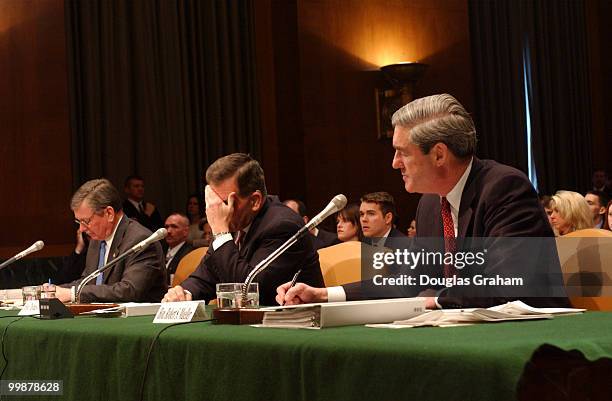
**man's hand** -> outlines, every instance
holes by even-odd
[[[156,208],[154,204],[147,202],[145,202],[145,207],[144,212],[147,216],[151,217],[153,213],[154,213]]]
[[[75,253],[80,255],[83,251],[85,247],[85,242],[83,237],[83,233],[78,229],[77,228],[76,236],[76,240]]]
[[[55,288],[56,293],[55,291],[56,298],[57,298],[62,302],[70,302],[71,300],[71,289],[57,286]]]
[[[207,220],[212,230],[213,234],[230,231],[229,227],[234,211],[234,201],[236,196],[234,192],[230,193],[228,199],[228,204],[225,204],[223,200],[219,196],[208,184],[205,188],[205,194],[206,212]]]
[[[436,290],[432,289],[427,289],[425,290],[420,292],[417,296],[426,298],[426,301],[425,308],[430,310],[437,309],[437,306],[435,302],[435,296],[437,292]]]
[[[192,301],[192,295],[184,290],[181,286],[176,286],[169,289],[163,298],[161,302],[171,302],[188,301]]]
[[[319,288],[311,287],[303,283],[298,283],[293,287],[291,287],[291,282],[287,282],[277,288],[277,292],[276,301],[281,305],[293,305],[306,303],[327,302],[328,298],[328,293],[326,288]]]

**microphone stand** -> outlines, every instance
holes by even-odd
[[[85,285],[108,269],[115,265],[129,256],[135,253],[135,249],[130,249],[102,267],[94,271],[84,278],[78,286],[76,292],[75,297],[76,303],[80,303],[80,295],[82,290]]]

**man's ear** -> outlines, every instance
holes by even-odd
[[[259,190],[255,192],[250,196],[250,203],[251,201],[250,207],[253,212],[258,212],[261,208],[263,204],[264,198],[262,193]]]
[[[391,225],[393,220],[393,216],[392,212],[387,212],[384,217],[385,224],[387,225]]]
[[[109,217],[107,217],[109,222],[115,221],[114,220],[116,214],[114,209],[112,206],[108,206],[104,209],[104,213]]]
[[[446,163],[449,156],[449,150],[446,144],[442,143],[443,142],[438,142],[431,148],[429,153],[433,160],[435,166],[440,167]]]

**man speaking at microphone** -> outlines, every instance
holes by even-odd
[[[107,179],[94,179],[83,184],[72,197],[71,206],[80,231],[86,233],[91,239],[88,249],[84,269],[81,278],[56,289],[56,296],[63,302],[74,301],[76,288],[83,278],[150,236],[151,232],[137,222],[126,217],[122,210],[122,199],[115,187]],[[138,254],[130,256],[115,265],[83,287],[80,296],[80,302],[158,302],[166,290],[166,275],[163,252],[160,243],[154,242]]]
[[[276,196],[267,196],[264,173],[258,162],[246,154],[234,153],[216,160],[206,171],[206,180],[208,184],[205,189],[206,214],[213,233],[213,241],[198,268],[179,286],[171,288],[163,298],[164,302],[182,301],[194,299],[210,300],[216,297],[216,283],[243,282],[256,265],[268,256],[305,225],[299,216],[280,202]],[[305,235],[255,277],[254,281],[259,283],[260,303],[264,305],[275,305],[276,287],[292,278],[295,273],[301,268],[300,281],[316,286],[323,286],[323,280],[317,255],[310,237]]]

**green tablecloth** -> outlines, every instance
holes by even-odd
[[[559,317],[552,320],[489,324],[450,328],[419,328],[398,330],[349,327],[318,330],[264,329],[245,326],[218,326],[209,322],[171,327],[161,334],[152,353],[144,393],[145,400],[436,400],[515,400],[515,388],[525,363],[539,346],[546,342],[567,350],[578,349],[590,359],[612,356],[612,313],[590,312],[582,315]],[[152,325],[152,316],[125,318],[85,318],[45,321],[28,317],[11,324],[4,337],[4,349],[9,362],[2,379],[63,379],[64,396],[30,397],[26,399],[73,400],[138,400],[147,352],[155,334],[166,325]],[[0,318],[0,334],[15,317]],[[13,312],[0,312],[1,317]]]

